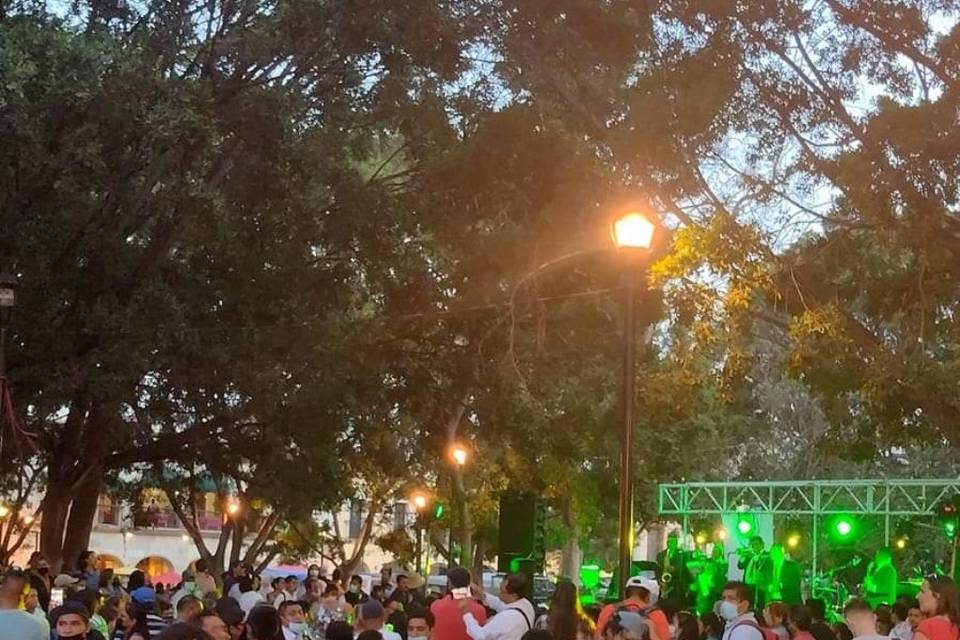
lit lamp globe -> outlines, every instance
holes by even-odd
[[[415,494],[412,499],[413,504],[416,510],[420,511],[425,508],[427,504],[427,500],[425,496],[421,494]]]
[[[630,212],[617,219],[613,224],[613,238],[617,248],[647,249],[651,247],[655,230],[655,226],[648,217],[638,212]]]
[[[455,445],[451,450],[451,455],[454,461],[457,465],[462,467],[466,464],[468,455],[466,448],[460,445]]]

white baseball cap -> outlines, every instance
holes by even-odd
[[[660,587],[657,581],[652,579],[641,576],[634,576],[629,579],[626,584],[626,589],[635,588],[645,588],[650,594],[650,604],[655,604],[659,597]]]

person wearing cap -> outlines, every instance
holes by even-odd
[[[83,640],[90,637],[90,613],[80,602],[72,600],[66,602],[51,613],[51,623],[58,640]]]
[[[473,598],[464,598],[457,601],[468,636],[473,640],[520,640],[524,634],[532,629],[536,619],[534,607],[527,597],[530,586],[526,575],[518,573],[508,575],[500,582],[500,598],[487,594],[481,594],[484,603],[497,613],[482,626],[472,613]]]
[[[151,638],[156,638],[166,628],[167,624],[156,612],[156,593],[154,589],[148,586],[144,586],[134,590],[130,594],[133,603],[142,608],[146,611],[146,619]]]
[[[32,615],[19,609],[20,599],[27,581],[27,576],[22,570],[15,568],[9,568],[0,579],[0,640],[45,640],[44,629],[40,622]]]
[[[659,596],[659,585],[655,580],[638,576],[634,576],[627,581],[625,591],[626,597],[623,601],[605,606],[601,611],[597,621],[597,631],[599,635],[603,635],[609,622],[614,614],[619,611],[626,611],[640,614],[649,620],[649,635],[652,640],[672,640],[669,624],[665,614],[655,606]]]
[[[386,620],[386,612],[382,604],[375,600],[370,600],[365,603],[361,604],[358,610],[357,630],[361,632],[364,631],[375,631],[379,632],[384,640],[402,640],[400,634],[384,629],[384,625]]]
[[[65,595],[74,590],[76,590],[80,582],[80,579],[68,574],[58,574],[53,582],[54,588],[59,588],[65,590]]]

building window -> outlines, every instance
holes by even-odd
[[[349,538],[354,539],[359,538],[361,533],[363,522],[363,501],[358,499],[354,499],[350,501],[349,516],[349,530],[348,532]]]
[[[394,504],[394,518],[393,516],[394,530],[398,531],[406,529],[407,525],[408,507],[406,502],[398,502]]]
[[[119,514],[118,503],[109,496],[101,494],[98,500],[97,522],[101,524],[117,526],[119,523]]]

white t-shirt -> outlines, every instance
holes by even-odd
[[[252,609],[259,604],[265,602],[263,597],[258,591],[251,591],[240,594],[238,601],[240,607],[245,614],[249,614]]]

